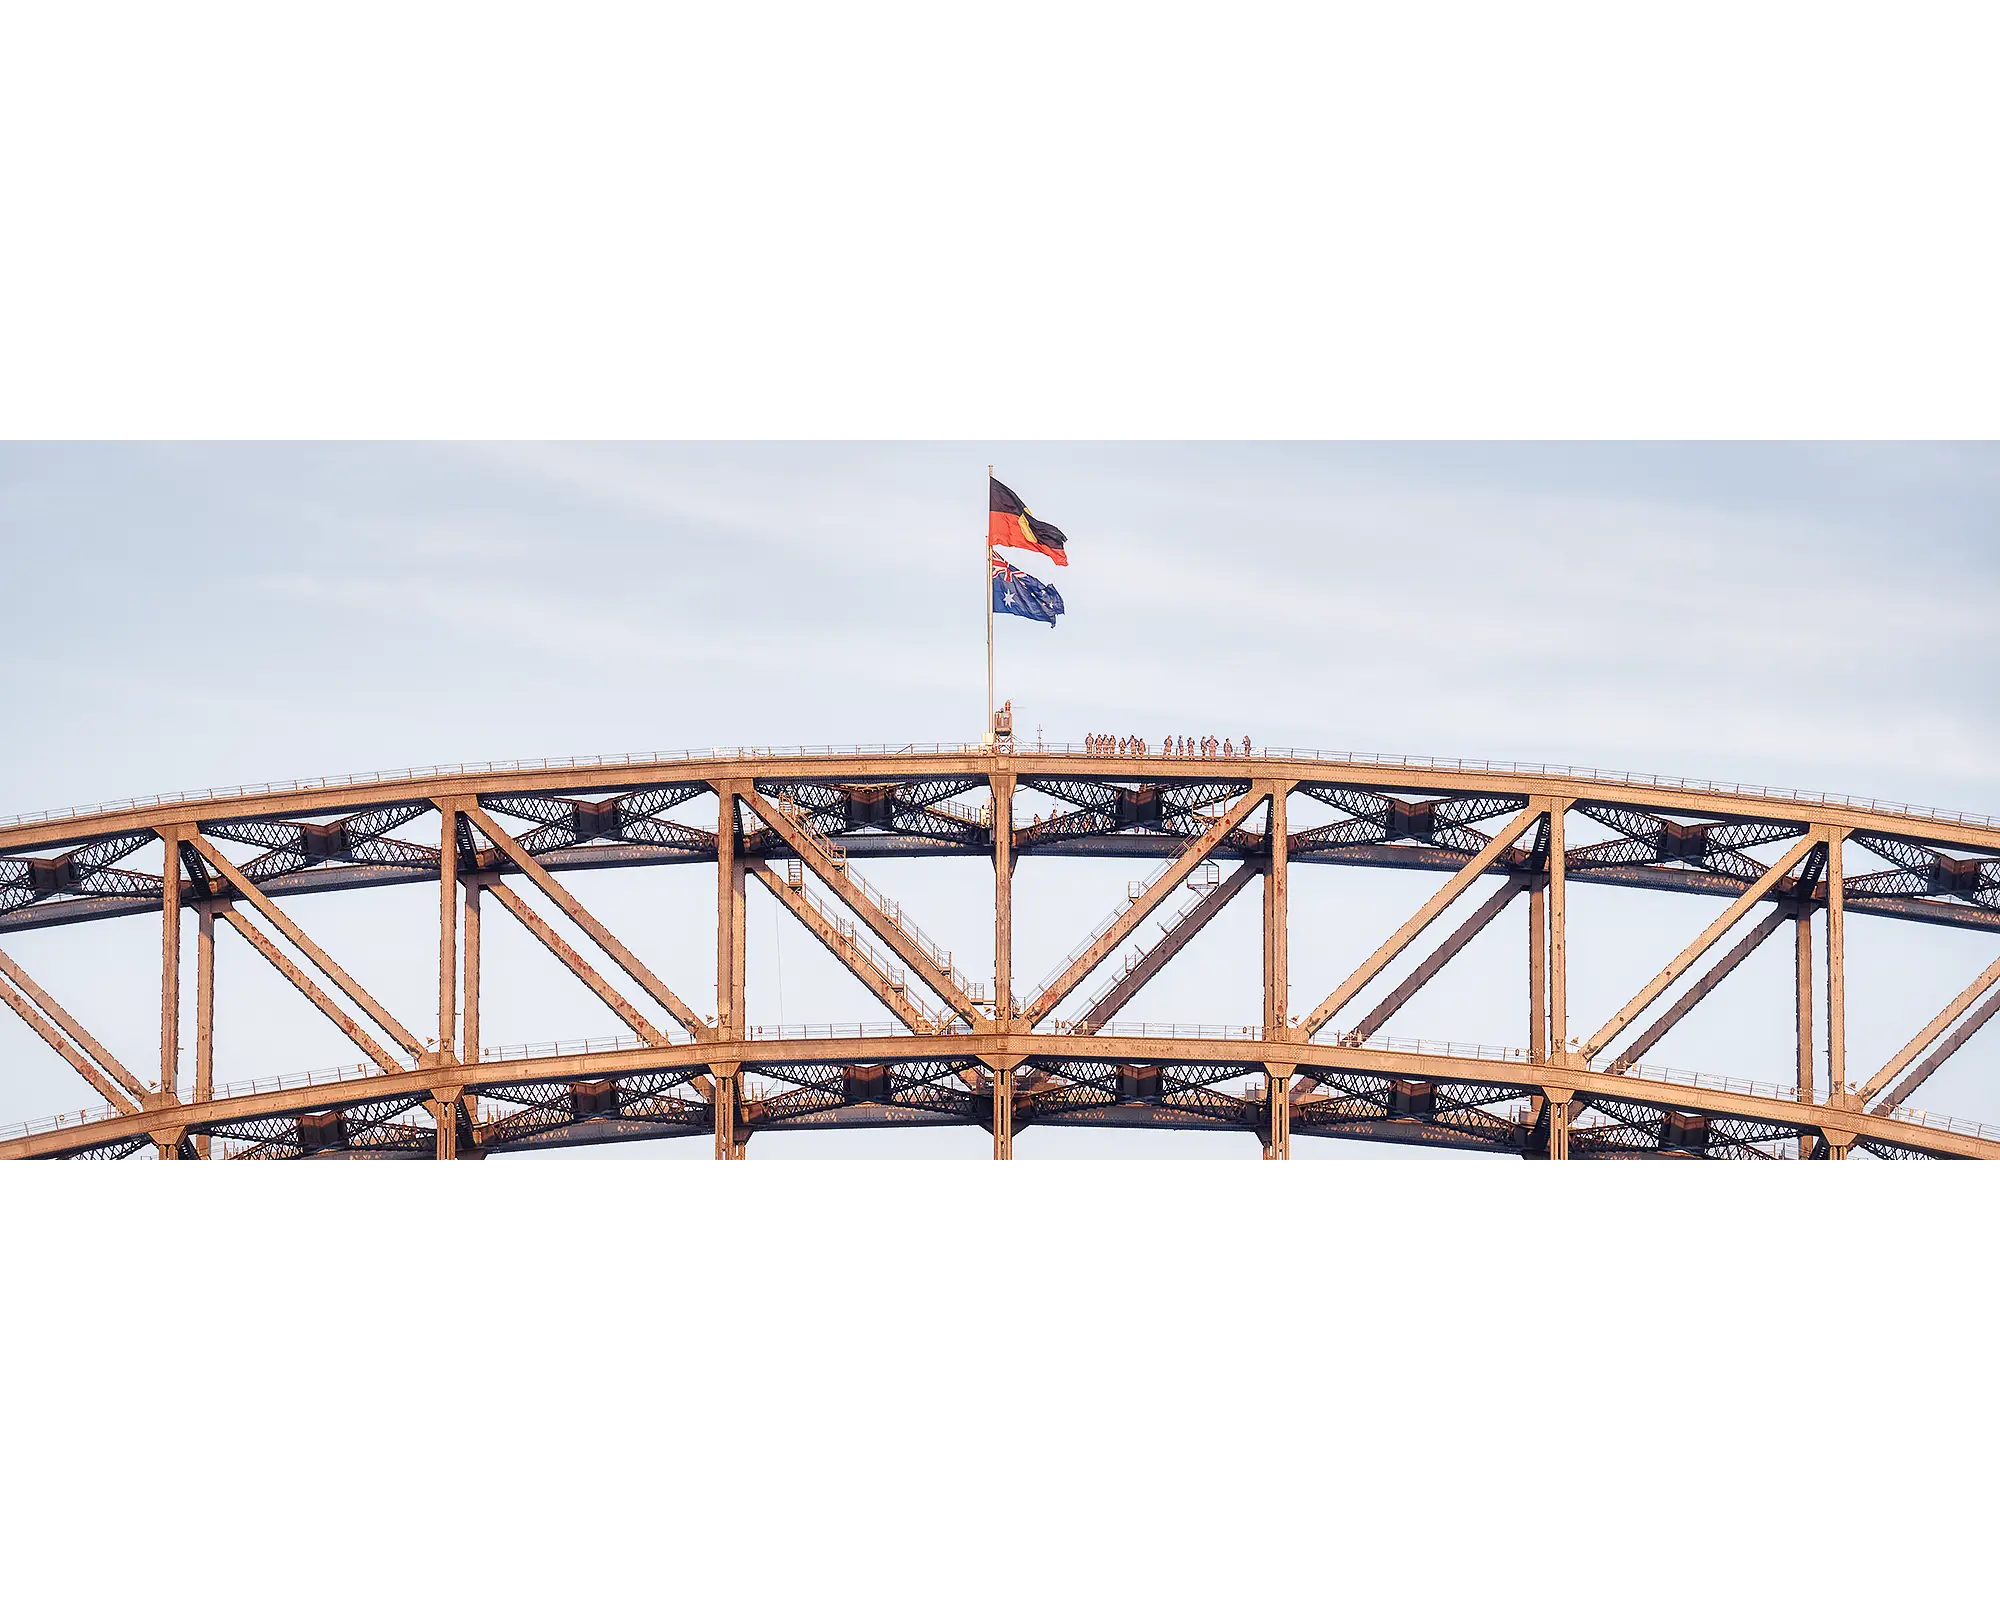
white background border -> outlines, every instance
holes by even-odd
[[[739,12],[363,5],[314,15],[240,6],[12,10],[0,46],[0,432],[13,436],[1929,437],[1996,432],[1993,22],[1974,8],[1436,6],[1385,14],[1278,7],[761,8]],[[0,1169],[10,1247],[3,1323],[5,1560],[16,1592],[568,1592],[1201,1594],[1350,1587],[1399,1592],[1967,1589],[1990,1573],[1982,1498],[1994,1428],[1990,1179],[1983,1169],[1344,1163],[967,1166],[496,1162],[450,1169]]]

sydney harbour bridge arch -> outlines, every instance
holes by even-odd
[[[100,1097],[97,1106],[0,1132],[7,1157],[452,1158],[636,1139],[697,1138],[732,1159],[756,1136],[803,1128],[979,1126],[1001,1159],[1029,1125],[1243,1131],[1281,1160],[1300,1137],[1348,1138],[1559,1159],[2000,1156],[2000,1129],[1909,1106],[1909,1099],[2000,1007],[1997,958],[1888,1060],[1848,1061],[1848,917],[1892,918],[2000,933],[2000,821],[1836,797],[1587,771],[1278,751],[1204,758],[996,745],[713,751],[414,771],[151,799],[0,823],[0,999]],[[437,884],[436,1018],[395,1015],[285,910],[294,896]],[[1572,1014],[1567,886],[1581,882],[1712,900],[1708,927],[1610,1016]],[[1291,875],[1347,865],[1431,873],[1436,892],[1309,1010],[1288,987]],[[356,1063],[214,1083],[215,946],[240,939],[353,1041]],[[160,1056],[133,1069],[91,1031],[89,994],[55,994],[36,978],[35,930],[129,916],[161,919],[160,961],[104,980],[159,990]],[[1796,1062],[1758,1082],[1743,1062],[1677,1072],[1651,1053],[1754,950],[1774,936],[1795,949]],[[625,1029],[584,1046],[517,1047],[482,1038],[480,928],[495,913],[514,920]],[[874,997],[881,1022],[760,1026],[745,1019],[746,894],[753,878]],[[579,871],[641,868],[714,874],[715,971],[671,985],[566,886]],[[1527,1046],[1395,1039],[1394,1016],[1518,899],[1527,902],[1529,938],[1517,958]],[[1261,900],[1263,1015],[1228,1026],[1121,1023],[1128,1002],[1246,890]],[[1144,860],[1153,869],[1033,988],[1014,974],[1014,866],[1026,856]],[[864,874],[871,859],[951,857],[991,863],[993,946],[974,977]]]

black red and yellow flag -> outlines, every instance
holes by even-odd
[[[1033,516],[1017,494],[997,479],[990,479],[989,544],[1030,550],[1044,555],[1060,566],[1067,566],[1066,535],[1056,526]]]

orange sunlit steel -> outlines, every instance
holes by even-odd
[[[1022,1129],[1071,1126],[1240,1131],[1282,1160],[1300,1137],[1351,1138],[1552,1158],[1994,1157],[2000,1131],[1909,1107],[1908,1099],[2000,1009],[2000,959],[1992,959],[1887,1062],[1848,1069],[1845,918],[1859,914],[2000,933],[2000,822],[1855,801],[1601,773],[1267,751],[1160,757],[1135,740],[1029,750],[1003,735],[986,745],[691,753],[385,775],[153,801],[0,823],[0,998],[103,1102],[12,1131],[0,1152],[13,1157],[475,1157],[569,1144],[695,1136],[733,1160],[755,1139],[797,1129],[978,1125],[1004,1160]],[[149,1085],[109,1051],[80,1016],[91,996],[55,996],[33,976],[35,929],[163,911],[160,969],[122,979],[159,989],[160,1079]],[[398,1018],[286,914],[287,897],[425,882],[438,884],[436,1025]],[[232,1087],[214,1083],[215,940],[241,939],[354,1042],[361,1064]],[[1569,882],[1715,897],[1721,909],[1704,931],[1603,1020],[1569,1015]],[[1442,885],[1324,997],[1291,994],[1289,886],[1293,872],[1343,865],[1436,872]],[[1795,926],[1796,1053],[1764,1084],[1746,1061],[1708,1075],[1656,1067],[1648,1054],[1785,922]],[[481,1033],[481,917],[490,898],[627,1031],[590,1048],[527,1050],[490,1044]],[[677,992],[563,884],[563,873],[621,867],[714,871],[716,970]],[[886,1015],[878,1024],[753,1027],[745,1017],[747,888],[752,880],[850,972]],[[1226,1027],[1119,1024],[1120,1013],[1255,879],[1261,883],[1263,1001],[1257,1020]],[[1519,954],[1527,1046],[1406,1044],[1383,1036],[1394,1016],[1525,896],[1528,937]],[[1023,856],[1157,862],[1038,986],[1020,992],[1014,974],[1015,869]],[[861,872],[870,859],[956,855],[992,863],[994,943],[967,968]],[[197,934],[192,1073],[181,1073],[181,945],[189,912]],[[1485,879],[1492,888],[1417,962],[1417,945]],[[1815,993],[1815,922],[1825,951],[1826,992]],[[157,847],[160,873],[124,865]]]

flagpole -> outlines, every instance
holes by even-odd
[[[991,559],[990,545],[986,539],[982,539],[982,588],[986,625],[987,680],[986,719],[981,745],[991,746],[994,738],[995,688],[993,613],[991,593]],[[990,507],[993,466],[989,463],[989,503]]]

